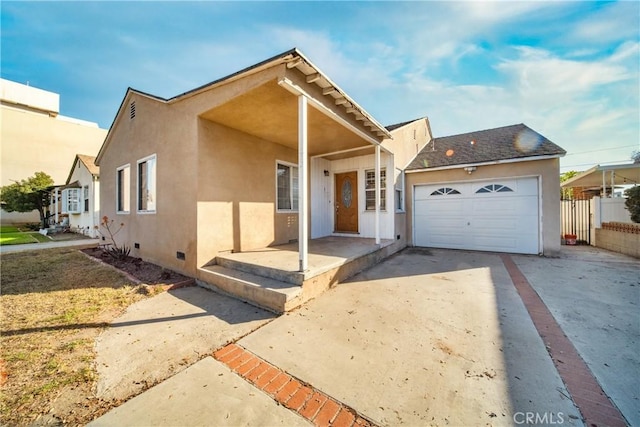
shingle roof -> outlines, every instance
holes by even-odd
[[[411,120],[400,123],[389,125],[384,127],[389,131],[391,131],[409,124],[421,119],[413,119],[415,120]]]
[[[540,134],[523,124],[517,124],[508,126],[433,139],[423,148],[409,165],[406,170],[415,170],[469,164],[473,164],[504,160],[542,156],[562,156],[567,152]]]
[[[96,157],[94,156],[85,155],[77,154],[78,159],[82,162],[91,174],[95,176],[99,176],[99,166],[95,165],[95,161]]]

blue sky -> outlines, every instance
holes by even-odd
[[[380,122],[386,125],[427,116],[436,137],[523,122],[569,151],[561,161],[561,170],[582,170],[599,163],[629,161],[632,151],[640,148],[640,2],[584,2],[580,1],[522,2],[170,2],[1,2],[1,77],[59,93],[62,114],[95,122],[108,129],[128,86],[163,97],[171,97],[296,47]]]

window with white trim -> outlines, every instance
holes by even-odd
[[[298,167],[295,165],[282,162],[277,162],[276,171],[276,186],[277,211],[298,211]]]
[[[80,206],[81,188],[69,188],[63,190],[62,195],[62,213],[81,213]]]
[[[156,210],[156,156],[155,154],[137,161],[137,211],[143,213],[154,213]]]
[[[83,211],[85,212],[89,212],[89,186],[87,185],[86,184],[83,188],[83,193],[84,207]]]
[[[365,170],[365,209],[369,211],[375,210],[375,170]],[[382,168],[380,170],[380,210],[386,210],[386,169]]]
[[[404,212],[405,208],[404,203],[404,171],[400,170],[401,169],[396,169],[397,177],[396,176],[395,195],[395,210],[398,212]]]
[[[117,168],[116,173],[116,207],[117,213],[124,214],[130,212],[130,165],[128,164]]]

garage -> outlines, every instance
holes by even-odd
[[[538,177],[519,177],[514,178],[442,183],[415,186],[413,199],[414,213],[414,246],[534,254],[540,253],[540,206]]]

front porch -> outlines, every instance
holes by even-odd
[[[250,303],[278,312],[286,312],[321,294],[328,289],[379,262],[402,248],[398,241],[383,239],[376,245],[376,239],[370,238],[344,237],[331,236],[309,240],[308,255],[308,267],[304,272],[299,272],[299,259],[298,244],[294,243],[255,250],[221,255],[215,258],[214,263],[198,269],[198,282],[201,286],[226,293]]]

